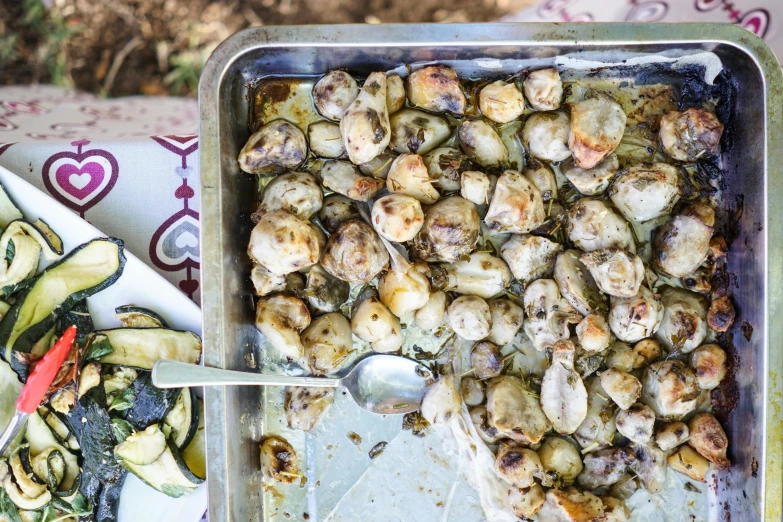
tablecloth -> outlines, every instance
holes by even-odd
[[[21,176],[109,235],[123,239],[129,250],[158,271],[195,301],[199,303],[199,211],[198,112],[196,99],[137,97],[117,99],[102,99],[92,95],[50,86],[24,86],[0,88],[0,165]]]
[[[23,177],[108,234],[123,239],[128,249],[158,271],[195,301],[199,303],[199,204],[198,117],[197,102],[191,99],[136,97],[106,100],[92,95],[49,86],[0,87],[0,165]],[[547,0],[534,7],[507,17],[507,21],[703,21],[737,23],[765,38],[779,55],[783,57],[783,2],[779,0],[695,0],[668,1],[648,0]]]

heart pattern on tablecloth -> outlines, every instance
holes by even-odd
[[[197,212],[186,208],[177,212],[163,223],[154,234],[151,241],[149,254],[154,264],[160,268],[168,271],[177,270],[189,267],[194,268],[199,268],[200,255],[199,246],[200,229]]]
[[[161,146],[170,151],[183,157],[185,157],[197,150],[198,146],[198,135],[162,135],[160,136],[152,136],[151,138]]]
[[[84,216],[85,211],[92,207],[105,197],[117,181],[119,170],[116,158],[107,152],[99,149],[90,150],[82,152],[82,147],[90,142],[79,141],[72,144],[78,147],[78,152],[63,151],[52,156],[44,164],[42,173],[44,184],[51,194],[62,203]]]

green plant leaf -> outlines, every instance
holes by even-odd
[[[114,351],[108,339],[105,335],[96,335],[91,340],[85,352],[82,363],[86,363],[92,360],[97,360],[103,356],[111,353]]]
[[[107,411],[124,411],[130,409],[133,405],[135,401],[136,397],[134,389],[132,387],[128,387],[119,394],[112,402]]]
[[[123,443],[127,437],[131,435],[134,431],[133,427],[130,423],[123,419],[117,418],[111,418],[111,425],[115,440],[119,444]]]
[[[161,490],[165,495],[176,498],[181,497],[191,492],[192,488],[180,485],[166,484],[161,485]]]
[[[0,514],[4,515],[10,522],[22,522],[20,516],[16,507],[10,499],[4,489],[0,489]]]
[[[6,253],[6,259],[10,265],[11,262],[12,263],[15,257],[15,246],[13,241],[11,240],[8,245]]]

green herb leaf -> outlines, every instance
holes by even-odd
[[[71,501],[71,505],[74,511],[83,512],[87,512],[92,513],[91,506],[87,503],[85,498],[81,493],[77,493],[73,501]]]
[[[12,263],[15,257],[15,246],[13,241],[11,240],[8,245],[6,253],[6,259],[10,265],[11,262]]]
[[[123,443],[127,437],[131,435],[134,431],[133,427],[130,423],[123,419],[117,418],[112,418],[110,422],[115,441],[119,444]]]
[[[130,409],[133,405],[136,398],[134,389],[132,387],[128,387],[115,397],[107,411],[124,411]]]
[[[22,522],[20,516],[16,507],[10,499],[4,489],[0,489],[0,514],[4,515],[10,522]]]
[[[26,289],[34,284],[38,280],[35,278],[30,278],[18,283],[13,285],[9,285],[2,288],[3,297],[7,298],[17,293]]]
[[[161,490],[165,495],[176,498],[181,497],[191,492],[192,488],[186,486],[170,484],[164,484],[161,486]]]
[[[107,336],[103,335],[93,336],[86,349],[82,362],[83,364],[93,360],[97,360],[101,357],[111,353],[114,351]]]

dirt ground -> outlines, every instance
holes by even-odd
[[[236,31],[258,25],[419,22],[479,22],[492,20],[530,5],[537,0],[163,0],[0,0],[0,83],[13,84],[43,82],[69,86],[107,96],[117,96],[137,94],[195,96],[199,74],[207,57],[218,43]]]

